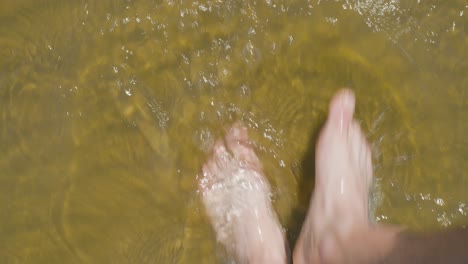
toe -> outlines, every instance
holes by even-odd
[[[237,122],[233,124],[226,135],[226,139],[227,141],[232,140],[234,141],[245,142],[249,143],[249,138],[247,128],[240,123],[241,122]]]
[[[235,159],[244,164],[250,168],[256,170],[261,170],[260,162],[252,146],[247,132],[247,128],[243,127],[237,122],[228,132],[226,136],[226,143],[229,150],[231,152]]]
[[[209,185],[210,187],[212,183],[211,182],[212,174],[207,164],[204,164],[202,168],[202,174],[200,178],[198,178],[198,190],[202,192],[203,192],[209,188]]]
[[[219,139],[216,143],[213,149],[213,159],[217,168],[215,169],[220,170],[225,167],[226,167],[226,165],[230,160],[230,155],[223,140]]]
[[[353,121],[350,127],[349,134],[349,142],[351,143],[352,151],[354,154],[355,158],[354,162],[359,166],[361,171],[366,177],[366,186],[369,187],[372,180],[373,175],[372,168],[371,151],[367,140],[358,122],[357,121]]]
[[[347,129],[353,117],[355,105],[355,98],[353,92],[349,89],[343,89],[336,93],[332,99],[329,107],[329,111],[328,120],[335,125],[339,125],[341,132]]]

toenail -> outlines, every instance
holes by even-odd
[[[342,100],[341,104],[344,108],[345,107],[349,106],[352,100],[352,94],[350,90],[344,90],[342,98]]]

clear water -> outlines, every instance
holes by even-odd
[[[328,101],[337,88],[351,86],[357,94],[357,115],[372,145],[376,183],[372,197],[373,221],[402,224],[414,229],[443,228],[468,224],[468,169],[465,160],[468,154],[468,99],[467,6],[465,1],[419,0],[401,2],[397,0],[283,1],[191,1],[107,0],[95,1],[24,0],[0,2],[0,263],[218,263],[223,261],[196,191],[196,178],[213,142],[237,119],[247,125],[272,186],[275,208],[292,244],[297,236],[313,187],[313,154],[315,138],[326,115]]]

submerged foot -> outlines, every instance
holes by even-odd
[[[221,139],[215,144],[212,157],[203,165],[203,174],[199,181],[199,187],[206,210],[209,216],[219,243],[223,244],[227,251],[232,254],[242,263],[286,263],[286,254],[283,234],[269,199],[270,187],[263,174],[261,164],[250,143],[246,128],[236,123],[228,132],[225,139]]]
[[[372,166],[369,146],[357,122],[353,119],[355,99],[351,91],[347,90],[342,90],[335,95],[330,104],[328,119],[320,135],[316,148],[316,158],[315,187],[310,207],[294,252],[294,263],[302,264],[309,263],[339,263],[339,244],[347,239],[350,233],[361,227],[369,225],[368,216],[368,191],[372,176]]]

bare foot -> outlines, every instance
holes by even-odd
[[[372,166],[369,146],[357,122],[353,119],[355,100],[353,93],[349,90],[342,90],[335,95],[331,101],[329,111],[329,115],[325,125],[321,132],[316,149],[316,163],[315,188],[308,213],[299,238],[294,251],[294,263],[300,264],[313,263],[339,263],[339,241],[345,241],[354,232],[361,227],[369,225],[368,214],[368,191],[372,178]]]
[[[205,207],[210,219],[219,243],[223,244],[227,251],[235,256],[240,263],[286,263],[285,241],[284,236],[269,199],[270,187],[263,174],[261,164],[252,147],[248,138],[247,129],[236,123],[228,132],[225,139],[221,139],[215,144],[212,156],[203,167],[203,174],[199,181],[199,187]]]

